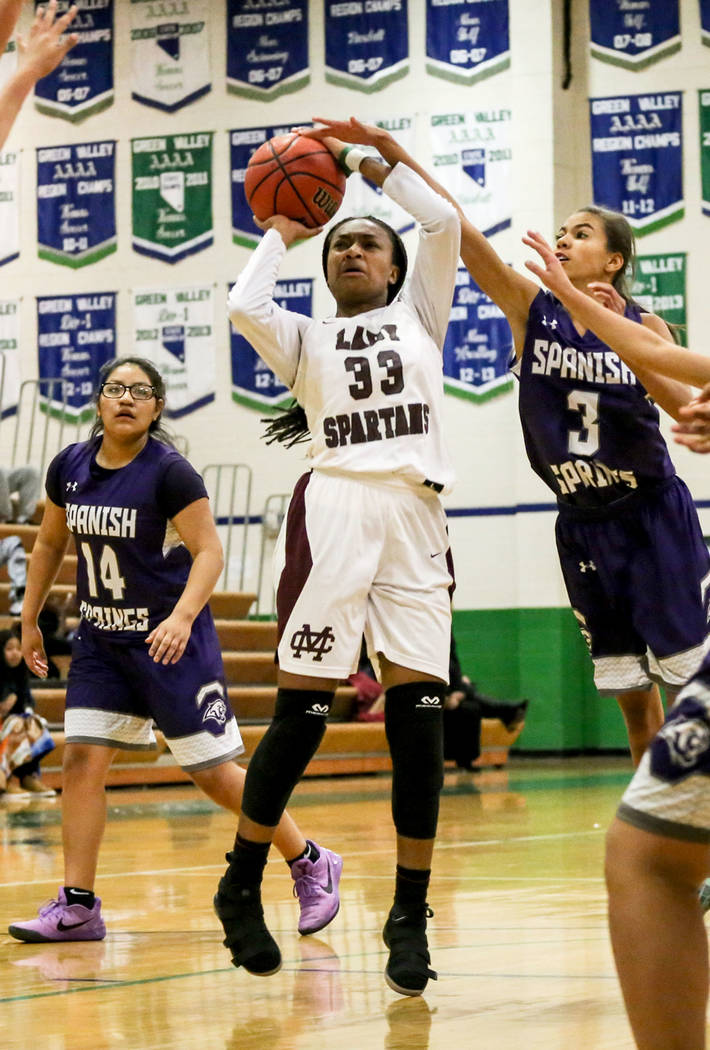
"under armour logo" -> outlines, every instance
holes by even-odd
[[[580,561],[579,566],[580,572],[585,573],[588,571],[597,571],[597,568],[594,562],[591,560],[588,562]]]
[[[313,632],[309,624],[304,624],[300,630],[295,631],[290,641],[290,646],[296,659],[300,659],[303,653],[312,655],[314,662],[321,662],[324,655],[332,650],[335,637],[330,626],[326,626],[319,632]]]
[[[544,327],[549,327],[553,330],[557,328],[558,322],[558,318],[553,318],[549,320],[547,317],[543,317],[541,322]]]
[[[76,491],[76,490],[78,486],[78,482],[74,481],[73,482],[69,481],[66,483],[66,487],[67,491]]]

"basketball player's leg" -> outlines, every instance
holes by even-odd
[[[106,819],[106,803],[105,784],[108,771],[116,751],[115,747],[68,742],[64,749],[62,785],[62,834],[65,874],[65,885],[93,891],[100,847],[104,834]]]
[[[629,1020],[639,1050],[704,1050],[709,973],[707,936],[697,892],[710,863],[710,846],[647,832],[617,819],[611,826],[607,840],[606,874],[609,899],[609,926],[616,965]]]
[[[617,695],[617,700],[625,722],[631,756],[634,767],[638,766],[647,747],[663,723],[665,715],[659,688],[655,684],[646,689],[631,690]]]

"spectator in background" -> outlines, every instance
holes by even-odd
[[[0,536],[0,566],[6,565],[10,581],[9,606],[9,615],[14,616],[21,614],[27,576],[27,563],[26,554],[20,537],[16,535]]]
[[[77,14],[77,7],[73,6],[63,15],[57,19],[57,0],[51,0],[46,6],[38,9],[27,36],[17,35],[19,57],[17,69],[0,91],[0,148],[2,148],[26,97],[34,87],[37,81],[52,72],[78,40],[77,33],[62,36]],[[22,0],[0,0],[0,55],[4,51],[15,27],[22,7]]]
[[[55,746],[48,731],[46,721],[36,714],[29,686],[29,672],[23,660],[19,637],[12,631],[2,631],[0,635],[0,786],[8,796],[27,795],[53,796],[55,792],[43,784],[39,775],[39,759]]]
[[[13,468],[0,467],[0,522],[9,522],[17,524],[22,524],[30,521],[36,509],[40,492],[40,478],[39,473],[34,467],[28,466]]]

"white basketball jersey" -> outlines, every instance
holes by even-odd
[[[419,244],[414,269],[407,287],[389,305],[351,317],[335,317],[320,321],[280,308],[272,298],[281,260],[287,250],[279,233],[268,231],[229,294],[229,318],[304,407],[312,437],[310,457],[314,469],[406,485],[429,483],[439,491],[449,491],[455,480],[442,432],[443,400],[442,350],[452,301],[460,246],[460,223],[455,209],[407,166],[398,163],[387,178],[382,189],[420,223]]]

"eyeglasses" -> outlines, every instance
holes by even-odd
[[[123,383],[115,381],[110,381],[102,384],[100,390],[103,395],[110,399],[116,399],[121,398],[126,391],[130,392],[132,399],[139,401],[146,401],[157,395],[155,389],[152,385],[138,382],[129,386]]]

